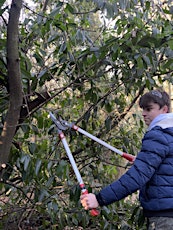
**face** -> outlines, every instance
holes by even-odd
[[[143,109],[142,114],[142,115],[147,126],[149,126],[151,122],[152,122],[154,118],[161,114],[167,113],[168,111],[168,109],[166,105],[161,108],[160,107],[158,104],[152,102],[150,103],[149,103],[147,107]]]

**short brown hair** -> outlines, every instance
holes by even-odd
[[[164,91],[158,90],[153,90],[151,91],[146,93],[140,98],[139,103],[140,108],[141,108],[145,109],[144,108],[148,107],[149,103],[154,102],[152,103],[157,103],[160,107],[161,108],[165,105],[167,105],[168,109],[168,112],[170,112],[170,98],[168,94]]]

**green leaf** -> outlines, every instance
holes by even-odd
[[[83,31],[79,29],[78,28],[76,35],[76,40],[79,41],[84,42],[85,40],[85,38],[84,31]]]
[[[168,42],[169,47],[173,50],[173,39],[170,39]]]
[[[59,1],[57,5],[57,7],[53,8],[53,9],[50,13],[50,17],[54,17],[58,14],[60,14],[60,11],[63,5],[63,4],[64,3]]]
[[[23,158],[20,159],[20,162],[24,164],[24,171],[27,171],[30,161],[31,160],[29,155],[25,155],[21,157]]]
[[[73,8],[72,5],[67,3],[66,5],[66,9],[72,14],[76,13],[75,12],[74,6]]]
[[[47,69],[43,69],[38,75],[38,78],[40,78],[44,76],[46,73],[47,75],[48,70]]]
[[[41,167],[42,161],[41,159],[38,159],[36,163],[35,172],[35,173],[37,176],[39,172]]]
[[[150,1],[146,1],[146,10],[149,10],[150,8]]]
[[[39,198],[38,197],[39,202],[42,202],[43,200],[44,199],[49,196],[49,195],[48,191],[44,188],[43,187],[40,191]]]
[[[5,1],[6,0],[1,0],[0,3],[0,8],[4,5]]]
[[[29,152],[33,155],[35,153],[37,146],[37,144],[32,142],[30,143],[29,144],[28,149],[29,147]]]
[[[60,47],[59,52],[59,53],[63,53],[65,51],[67,47],[65,42],[63,42]]]
[[[39,65],[42,66],[44,62],[43,63],[43,59],[41,55],[37,52],[34,52],[36,53],[32,56],[35,57],[36,60]]]

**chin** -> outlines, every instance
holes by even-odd
[[[145,122],[145,123],[148,127],[150,124],[150,122]]]

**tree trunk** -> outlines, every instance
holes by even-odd
[[[20,70],[19,55],[18,45],[19,41],[19,30],[18,28],[20,13],[22,6],[22,0],[12,0],[11,8],[9,14],[9,20],[7,28],[7,62],[8,74],[9,96],[9,106],[1,135],[0,140],[0,170],[1,168],[0,178],[2,178],[3,170],[8,162],[13,139],[15,132],[16,128],[18,124],[22,102],[22,86]]]

